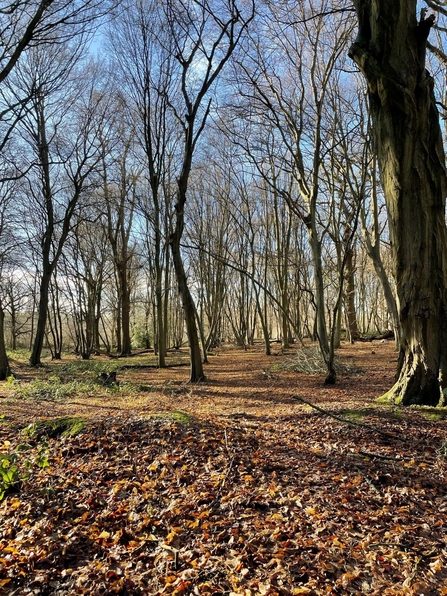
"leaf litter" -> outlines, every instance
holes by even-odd
[[[362,362],[363,374],[343,379],[329,392],[302,375],[265,370],[259,353],[235,364],[232,352],[234,374],[206,384],[192,387],[188,393],[162,391],[158,402],[152,391],[150,400],[178,409],[187,407],[188,416],[151,415],[151,402],[100,414],[95,410],[77,436],[50,436],[45,439],[50,467],[27,466],[25,480],[0,503],[0,593],[11,595],[131,594],[264,595],[421,594],[428,595],[447,594],[447,428],[445,420],[432,421],[415,408],[392,415],[376,408],[366,389],[370,377],[374,392],[380,381]],[[19,444],[27,443],[26,461],[33,461],[40,448],[40,437],[24,437],[13,422],[25,424],[26,412],[15,413],[12,401],[0,426],[0,449],[3,454],[15,453]],[[357,407],[366,426],[350,426],[292,400],[298,386],[303,397],[334,413]],[[391,374],[390,352],[383,349],[380,364]],[[374,427],[406,440],[399,441],[375,432]],[[88,408],[77,404],[77,414],[86,415]]]

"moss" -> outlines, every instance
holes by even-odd
[[[364,409],[345,409],[347,410],[342,410],[339,412],[340,416],[353,420],[361,420],[365,418],[365,417],[369,415],[369,411]]]
[[[411,410],[419,413],[425,418],[434,422],[438,422],[447,418],[447,407],[440,407],[418,406],[412,406]]]
[[[80,433],[85,428],[86,424],[85,420],[81,417],[62,417],[53,419],[39,420],[29,425],[23,430],[24,434],[33,437],[39,437],[43,436],[54,437],[60,436],[65,437],[72,437]]]
[[[181,424],[188,424],[193,420],[193,416],[183,411],[177,410],[173,410],[173,411],[150,415],[150,418],[159,418],[168,419],[172,420]]]
[[[183,411],[173,411],[169,413],[169,417],[173,419],[174,421],[185,424],[191,422],[193,418],[191,415]]]
[[[401,403],[402,399],[397,396],[396,392],[393,388],[381,396],[377,397],[375,401],[380,404],[393,404],[398,405]]]
[[[340,411],[340,415],[352,420],[361,420],[367,417],[374,416],[379,418],[392,419],[402,419],[402,411],[394,409],[380,409],[375,406],[372,407],[357,409],[348,409]]]

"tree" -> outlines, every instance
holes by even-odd
[[[114,139],[111,144],[109,139],[104,139],[101,133],[101,173],[104,199],[105,221],[107,235],[114,261],[117,284],[117,349],[122,356],[131,354],[130,314],[131,307],[131,267],[134,254],[134,248],[131,234],[136,200],[136,188],[140,173],[140,168],[135,166],[132,159],[132,151],[134,143],[134,133],[133,124],[126,122],[124,117],[120,123],[118,118],[114,118],[115,122],[111,132]],[[121,109],[121,102],[115,102],[115,108],[120,116],[124,115]],[[113,176],[113,181],[108,180],[111,172]]]
[[[0,257],[0,276],[3,276],[6,264],[10,261],[10,255],[16,245],[16,239],[13,234],[12,203],[14,195],[17,189],[15,183],[10,181],[4,181],[0,186],[0,238],[1,242]],[[4,298],[0,296],[0,380],[5,380],[10,373],[10,369],[9,362],[6,350],[4,329],[5,309]]]
[[[177,136],[172,128],[175,123],[168,113],[168,96],[172,75],[173,58],[165,47],[157,41],[154,30],[159,28],[158,37],[163,27],[163,19],[160,23],[160,6],[150,0],[135,1],[126,2],[126,10],[119,15],[116,22],[109,32],[108,42],[114,53],[116,69],[119,73],[120,86],[135,120],[136,143],[140,144],[144,155],[142,160],[148,188],[146,192],[141,192],[138,202],[138,207],[153,232],[153,249],[151,253],[154,274],[156,319],[155,344],[159,368],[166,367],[166,321],[165,310],[167,292],[163,285],[168,266],[166,245],[167,229],[167,216],[163,209],[163,192],[167,167],[167,154],[175,142]],[[169,210],[169,199],[165,197],[166,210]]]
[[[32,98],[32,107],[20,124],[20,130],[23,142],[29,146],[31,166],[26,176],[28,184],[25,201],[31,201],[25,220],[37,216],[36,238],[32,240],[33,245],[40,246],[40,281],[38,318],[30,361],[33,366],[39,365],[45,334],[48,312],[50,282],[70,231],[73,217],[91,174],[100,159],[97,142],[98,132],[105,124],[96,114],[103,97],[95,90],[95,78],[81,80],[75,68],[81,48],[67,44],[64,49],[52,46],[39,48],[29,54],[26,67],[14,77],[14,83],[23,88],[35,88]]]
[[[63,47],[63,45],[71,42],[74,36],[88,38],[98,18],[108,14],[119,0],[10,0],[3,3],[0,9],[0,84],[6,82],[15,69],[20,70],[23,66],[23,60],[29,52],[43,46]],[[10,88],[5,94],[5,89],[0,89],[0,152],[4,148],[15,127],[28,111],[31,98],[35,91],[35,87],[28,87],[12,93]]]
[[[181,243],[185,222],[185,208],[187,200],[188,184],[192,168],[194,152],[211,110],[211,100],[206,101],[208,94],[227,63],[254,15],[253,3],[248,1],[246,9],[235,0],[221,3],[195,0],[189,4],[181,1],[171,0],[166,5],[167,20],[170,25],[172,52],[179,68],[179,90],[183,101],[172,105],[182,131],[183,148],[180,160],[181,164],[177,182],[175,212],[170,244],[179,293],[181,297],[190,349],[191,363],[190,382],[196,382],[204,379],[204,375],[196,322],[196,307],[189,287],[181,251]]]
[[[445,199],[447,192],[447,180],[444,149],[434,91],[434,83],[425,65],[427,38],[435,20],[435,15],[423,9],[417,21],[417,0],[354,0],[359,25],[358,36],[350,49],[350,55],[362,72],[367,82],[375,146],[387,208],[401,330],[401,345],[396,383],[383,397],[405,405],[413,403],[435,405],[444,403],[447,390],[447,231],[445,219]]]
[[[104,283],[112,268],[111,256],[108,250],[107,231],[100,221],[100,205],[94,206],[89,210],[84,208],[78,216],[79,220],[74,222],[75,233],[70,236],[61,258],[61,262],[58,269],[66,282],[64,289],[65,295],[71,305],[69,330],[72,330],[76,353],[81,355],[82,359],[87,360],[93,352],[99,353],[101,340],[100,333],[101,308]]]
[[[326,383],[335,383],[334,354],[328,326],[323,255],[328,226],[325,216],[327,197],[325,191],[323,163],[331,149],[332,137],[328,132],[328,120],[331,116],[327,98],[331,91],[330,81],[341,67],[352,25],[348,15],[328,20],[325,9],[327,3],[323,1],[318,3],[282,3],[278,6],[266,1],[263,17],[258,30],[252,33],[252,44],[238,64],[237,76],[240,83],[240,94],[245,100],[244,115],[258,135],[255,143],[248,141],[248,153],[253,164],[265,181],[285,199],[291,212],[302,221],[306,228],[313,261],[313,298],[316,319],[315,332],[327,370]],[[339,308],[341,301],[335,299],[335,307]]]
[[[1,4],[0,10],[0,36],[1,40],[0,57],[0,83],[4,81],[13,70],[24,52],[29,46],[36,47],[41,44],[60,43],[71,39],[73,32],[73,25],[81,26],[84,31],[88,30],[88,25],[93,23],[98,16],[106,14],[115,3],[101,0],[12,0]]]

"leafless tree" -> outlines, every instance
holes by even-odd
[[[79,77],[76,67],[79,56],[79,47],[66,44],[64,49],[53,46],[37,48],[28,54],[26,66],[14,78],[14,84],[25,89],[35,88],[32,98],[32,108],[21,122],[18,129],[22,142],[28,147],[29,171],[26,176],[27,186],[25,203],[31,210],[23,214],[27,221],[31,215],[37,225],[34,241],[40,248],[40,284],[38,318],[30,364],[39,366],[47,318],[50,282],[68,236],[70,232],[74,214],[89,181],[89,177],[99,161],[98,131],[105,125],[98,113],[98,107],[103,101],[102,95],[96,91],[94,75],[90,80]]]
[[[426,68],[427,38],[436,19],[435,14],[423,9],[418,20],[416,0],[400,0],[390,3],[385,0],[354,0],[359,26],[357,39],[350,49],[350,55],[363,73],[367,82],[374,140],[388,212],[390,236],[399,307],[401,346],[397,381],[385,397],[402,404],[417,403],[429,405],[444,403],[447,386],[447,233],[445,217],[445,200],[447,192],[447,180],[444,149],[432,78]],[[441,7],[439,2],[429,3]]]

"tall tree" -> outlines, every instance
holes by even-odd
[[[113,52],[122,91],[126,98],[126,104],[132,112],[135,120],[135,129],[136,142],[141,145],[143,152],[144,175],[147,179],[147,192],[140,193],[138,206],[152,231],[153,237],[153,262],[155,289],[156,324],[155,335],[155,347],[160,368],[166,367],[166,327],[167,321],[164,313],[167,292],[163,285],[167,265],[166,254],[167,233],[166,226],[167,218],[163,206],[163,189],[167,168],[166,155],[178,136],[172,128],[173,123],[172,114],[168,114],[168,96],[172,75],[173,56],[169,52],[157,39],[166,25],[163,20],[159,5],[151,0],[130,0],[125,3],[126,10],[119,14],[109,31],[108,42]],[[154,29],[158,29],[158,34],[154,36]]]
[[[29,53],[43,46],[62,47],[73,40],[74,35],[88,39],[97,23],[97,19],[107,14],[121,0],[7,0],[0,5],[0,84],[5,82],[15,70],[21,71]],[[15,127],[28,111],[31,98],[35,92],[34,86],[13,90],[2,87],[0,89],[0,152],[4,149]]]
[[[117,307],[118,312],[117,349],[122,356],[131,354],[130,314],[131,308],[131,267],[134,254],[134,248],[132,240],[132,225],[136,200],[135,195],[139,172],[132,164],[131,155],[134,134],[131,126],[117,129],[120,140],[119,146],[120,154],[116,159],[115,166],[117,170],[115,184],[110,184],[107,177],[106,154],[107,149],[102,142],[102,166],[103,188],[105,203],[107,235],[113,256],[117,283],[118,302]]]
[[[326,12],[328,2],[324,0],[318,2],[284,3],[277,5],[266,1],[258,30],[252,33],[252,45],[238,65],[237,75],[241,84],[240,95],[245,99],[245,119],[250,122],[253,131],[257,130],[258,138],[248,146],[250,158],[262,177],[285,199],[291,212],[302,221],[306,228],[313,261],[314,297],[316,323],[315,329],[321,352],[327,367],[326,383],[335,383],[336,375],[328,325],[323,250],[327,227],[325,216],[327,198],[322,180],[324,175],[322,166],[332,144],[327,132],[328,108],[328,97],[331,91],[330,80],[341,66],[353,25],[348,16],[329,19]],[[247,125],[242,129],[245,136]],[[269,124],[267,135],[266,120]]]
[[[168,0],[166,7],[166,15],[170,28],[172,53],[178,65],[179,89],[182,100],[172,105],[182,131],[183,149],[180,158],[181,163],[177,181],[175,212],[170,242],[174,268],[183,308],[190,350],[191,362],[190,382],[196,382],[204,379],[204,375],[196,321],[196,307],[189,287],[181,251],[181,244],[185,223],[185,210],[190,176],[193,164],[193,156],[211,110],[211,100],[207,98],[211,89],[227,63],[254,15],[253,2],[239,2],[235,0],[223,2],[215,2],[207,0],[194,0],[190,3],[179,0]]]
[[[11,264],[11,260],[10,256],[17,244],[17,240],[13,234],[14,224],[12,216],[13,210],[13,198],[17,189],[17,184],[12,181],[5,181],[0,184],[0,240],[1,244],[0,255],[0,277],[3,277],[7,263]],[[6,350],[4,330],[5,310],[4,298],[0,296],[0,380],[5,380],[10,372],[10,368]]]
[[[14,77],[14,82],[24,88],[31,87],[36,88],[32,101],[32,108],[20,124],[20,131],[23,142],[29,146],[30,169],[26,176],[28,182],[27,197],[29,212],[24,214],[25,220],[38,219],[35,233],[39,239],[34,238],[33,244],[40,247],[40,278],[38,318],[30,361],[31,365],[39,365],[44,340],[48,309],[50,282],[70,231],[74,214],[89,178],[99,159],[97,133],[105,124],[96,117],[98,105],[102,103],[102,98],[95,88],[95,78],[81,80],[75,70],[79,48],[67,44],[63,50],[57,47],[39,48],[30,53],[27,67]]]
[[[367,82],[375,144],[388,213],[401,331],[401,346],[396,383],[384,397],[403,404],[415,403],[433,405],[444,403],[447,390],[447,231],[445,217],[445,199],[447,192],[447,180],[444,149],[433,87],[433,80],[426,68],[426,49],[429,32],[435,21],[435,16],[424,8],[417,20],[417,0],[353,0],[359,23],[358,37],[350,49],[350,55],[363,73]]]

